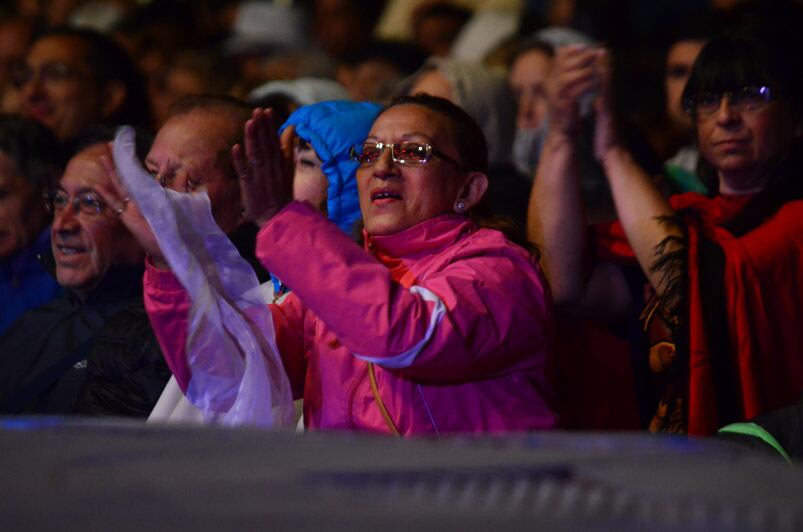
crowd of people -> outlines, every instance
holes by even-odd
[[[65,414],[150,417],[152,421],[243,423],[412,435],[546,430],[644,430],[708,436],[771,416],[774,432],[787,445],[795,428],[777,413],[800,403],[803,390],[803,226],[798,160],[803,148],[803,69],[797,32],[803,11],[795,2],[716,2],[695,7],[657,2],[649,11],[623,0],[617,16],[591,2],[396,0],[366,3],[346,0],[268,1],[20,1],[0,13],[0,410],[4,414]]]

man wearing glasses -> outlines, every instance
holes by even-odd
[[[54,217],[51,231],[52,249],[56,277],[60,285],[67,289],[66,295],[23,315],[0,340],[0,413],[72,413],[85,376],[86,360],[104,325],[116,314],[133,302],[141,300],[141,287],[143,251],[118,218],[126,204],[108,205],[101,200],[96,189],[109,185],[109,179],[102,164],[102,157],[111,157],[105,139],[81,150],[70,160],[56,189],[46,196],[46,202]]]
[[[257,227],[251,224],[243,224],[239,182],[232,165],[231,146],[241,141],[244,123],[251,117],[251,107],[229,96],[186,96],[172,105],[167,119],[158,132],[147,154],[142,157],[145,166],[161,186],[186,194],[206,193],[216,222],[229,237],[244,258],[250,262],[262,282],[270,278],[255,257],[254,250]],[[109,334],[121,333],[125,338],[133,328],[140,327],[141,337],[136,351],[127,347],[125,351],[105,340],[110,336],[104,334],[104,345],[95,346],[87,361],[87,379],[76,406],[78,414],[146,417],[151,412],[170,375],[155,337],[152,332],[142,303],[138,300],[137,305],[116,316],[108,324]],[[127,208],[114,194],[106,194],[109,204],[118,209]]]

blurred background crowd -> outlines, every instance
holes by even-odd
[[[96,127],[129,124],[157,136],[144,162],[161,184],[187,192],[206,184],[216,221],[231,237],[241,211],[236,179],[230,192],[215,192],[216,186],[234,175],[230,162],[218,164],[241,139],[242,127],[254,107],[272,107],[278,127],[300,106],[331,100],[354,100],[386,104],[397,95],[422,92],[446,98],[464,109],[479,125],[488,143],[490,202],[493,210],[525,225],[533,178],[548,127],[546,87],[558,48],[572,44],[608,49],[611,69],[611,107],[622,141],[665,196],[690,191],[712,193],[712,183],[700,171],[692,117],[681,108],[681,95],[697,55],[708,40],[730,26],[753,27],[764,32],[795,35],[803,28],[803,3],[792,0],[606,0],[9,0],[0,7],[0,265],[1,333],[25,311],[50,301],[65,289],[81,288],[84,280],[46,274],[22,275],[24,266],[50,248],[50,217],[40,197],[61,179],[62,193],[47,197],[51,212],[101,213],[98,197],[84,194],[92,186],[70,185],[92,172],[73,163],[62,176],[65,163],[87,146],[111,139],[110,130],[91,133]],[[143,369],[156,375],[141,378],[154,384],[141,401],[107,410],[120,415],[147,415],[170,375],[152,338],[138,292],[135,305],[119,321],[127,327],[138,321],[143,329],[126,335],[154,353],[145,366],[118,368],[122,379]],[[616,213],[604,174],[591,149],[593,126],[586,129],[581,187],[589,224],[614,220]],[[82,332],[65,331],[57,337],[70,339],[68,368],[85,371],[88,356],[91,380],[93,359],[81,338],[93,336],[121,306],[102,310],[94,326],[81,316]],[[33,411],[106,412],[85,388],[83,375],[62,408],[37,408]],[[204,181],[175,184],[174,160],[191,169],[191,152],[203,141],[206,156]],[[94,259],[105,275],[107,263],[140,264],[132,278],[141,279],[141,251],[125,257],[123,226],[107,237],[117,245],[106,258]],[[32,344],[49,319],[40,316],[28,322],[29,333],[0,341],[0,356]],[[84,249],[64,239],[70,230],[59,223],[53,226],[54,247],[66,262]],[[0,371],[0,389],[18,387],[11,379],[27,370]],[[591,93],[580,106],[585,122],[592,122]],[[225,96],[228,100],[186,100],[199,95]],[[13,297],[22,282],[31,284],[19,300]],[[215,116],[202,123],[195,115],[203,111]],[[16,403],[3,409],[12,413],[26,410]],[[23,402],[35,395],[14,390]],[[60,354],[45,344],[32,349]],[[142,134],[144,156],[151,138]],[[89,292],[78,294],[81,302],[91,301]],[[255,231],[243,238],[252,248]],[[803,49],[792,44],[789,55],[799,54]],[[74,400],[81,388],[83,409]],[[58,316],[73,312],[65,306]]]
[[[144,78],[151,118],[144,109],[137,113],[143,126],[159,128],[171,103],[184,94],[225,93],[240,97],[285,94],[307,104],[317,90],[330,90],[327,96],[347,96],[356,100],[387,101],[403,81],[419,69],[428,58],[443,58],[463,62],[479,63],[508,73],[511,98],[518,98],[520,128],[535,128],[540,123],[537,81],[548,73],[550,49],[523,53],[534,38],[553,46],[571,42],[601,44],[612,50],[615,76],[615,109],[646,143],[644,149],[660,161],[670,159],[687,141],[689,123],[677,104],[687,71],[706,38],[727,26],[747,22],[764,26],[800,27],[800,6],[797,2],[720,0],[699,1],[569,0],[285,0],[266,1],[212,0],[22,0],[5,2],[0,11],[0,91],[3,111],[36,115],[35,88],[20,71],[35,35],[46,29],[62,26],[92,28],[116,41],[133,59]],[[293,80],[318,77],[318,84],[281,86],[253,93],[267,82]],[[494,90],[491,82],[467,90],[472,93]],[[57,72],[41,72],[39,79],[45,86]],[[509,133],[500,127],[497,134],[502,138]],[[70,52],[60,47],[61,54],[76,55]],[[338,86],[320,80],[334,80]]]

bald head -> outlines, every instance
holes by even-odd
[[[151,149],[146,158],[146,166],[160,181],[164,186],[180,192],[193,192],[205,190],[209,196],[213,216],[222,230],[230,235],[242,222],[239,184],[232,164],[231,147],[241,141],[244,124],[250,116],[250,108],[215,97],[193,97],[179,102],[157,134]]]

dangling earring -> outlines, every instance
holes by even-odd
[[[458,199],[455,203],[454,209],[455,208],[456,213],[461,213],[465,212],[466,208],[466,204],[464,200],[462,199]]]

